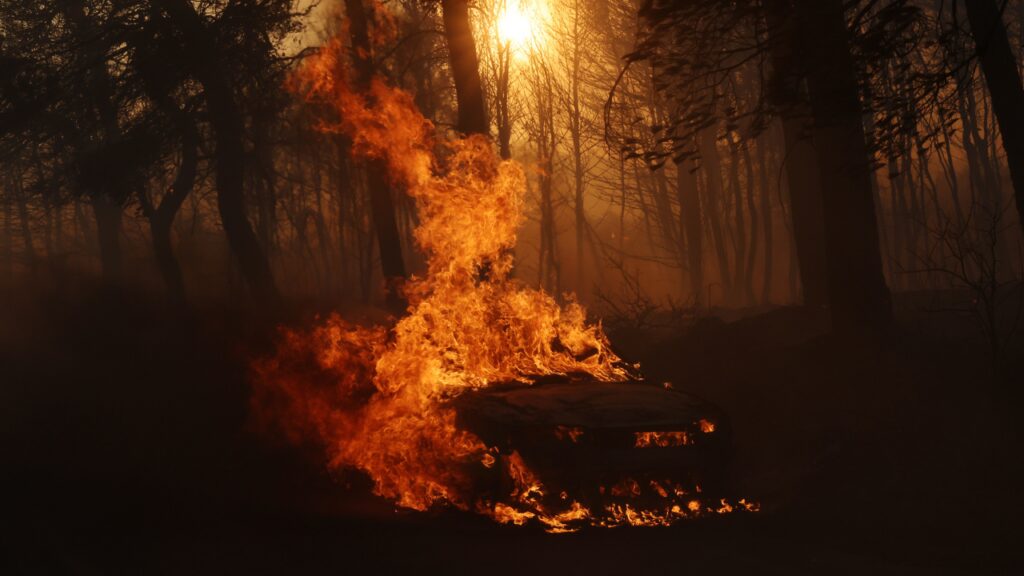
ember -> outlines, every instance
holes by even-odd
[[[671,447],[684,446],[693,443],[686,431],[670,431],[668,432],[639,432],[635,433],[636,440],[635,446],[639,448],[656,447]]]
[[[579,438],[583,435],[583,430],[579,427],[575,427],[557,426],[555,430],[555,436],[560,440],[565,440],[567,439],[574,443],[578,442]]]

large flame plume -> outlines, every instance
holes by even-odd
[[[496,454],[474,435],[457,427],[454,412],[446,402],[461,392],[499,382],[528,382],[549,375],[584,374],[597,381],[630,380],[629,370],[613,352],[599,324],[588,323],[584,309],[570,298],[564,306],[542,291],[529,288],[511,279],[512,253],[523,214],[524,171],[517,163],[499,160],[489,139],[440,137],[431,122],[418,111],[410,95],[375,77],[365,90],[356,90],[345,44],[337,38],[306,59],[291,81],[291,88],[307,100],[336,110],[338,120],[322,122],[321,129],[347,137],[354,159],[373,159],[388,166],[390,183],[414,198],[420,219],[414,238],[427,257],[427,275],[410,279],[404,288],[409,310],[392,329],[361,327],[333,315],[311,331],[284,330],[276,356],[256,362],[254,404],[261,413],[269,414],[296,438],[314,438],[326,448],[332,467],[361,469],[373,480],[375,492],[407,508],[423,510],[440,503],[489,514],[500,520],[518,523],[537,517],[553,530],[564,530],[571,522],[589,519],[598,524],[630,523],[640,513],[618,509],[597,516],[568,497],[563,510],[547,511],[535,498],[545,487],[514,453],[505,467],[515,487],[508,502],[489,503],[474,496],[473,478],[496,463]]]

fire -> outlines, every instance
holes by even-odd
[[[353,156],[381,160],[388,166],[390,180],[415,200],[421,221],[414,238],[427,257],[427,275],[410,279],[405,288],[410,307],[393,328],[359,326],[332,315],[310,331],[283,329],[276,356],[254,363],[254,406],[257,414],[281,426],[293,440],[313,439],[325,447],[331,467],[360,469],[372,479],[375,492],[403,507],[421,511],[438,504],[484,513],[503,523],[522,524],[534,518],[558,533],[585,522],[601,525],[668,523],[680,514],[626,507],[594,512],[562,492],[558,509],[546,501],[547,488],[515,452],[502,456],[456,424],[455,414],[446,401],[468,390],[510,380],[528,383],[543,375],[585,374],[596,381],[629,381],[630,373],[612,350],[599,324],[588,323],[584,308],[570,298],[564,305],[542,291],[525,287],[511,278],[512,251],[523,216],[524,171],[517,163],[500,160],[487,138],[441,139],[407,94],[377,78],[362,92],[354,90],[343,44],[337,38],[305,61],[291,82],[291,89],[309,100],[337,110],[337,121],[322,123],[321,129],[349,137]],[[498,470],[512,481],[512,491],[496,503],[475,494],[473,480],[485,469]],[[559,434],[575,443],[584,431],[568,427]]]
[[[635,446],[639,448],[658,447],[662,448],[684,446],[689,445],[693,443],[688,433],[684,431],[669,431],[665,432],[639,432],[635,433]]]

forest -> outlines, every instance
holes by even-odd
[[[434,572],[652,573],[917,574],[1012,574],[1024,567],[1019,545],[1024,345],[1024,0],[0,0],[0,460],[9,471],[5,522],[18,536],[0,546],[14,573]],[[614,439],[626,429],[637,439],[629,452]]]

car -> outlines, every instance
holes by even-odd
[[[642,381],[603,382],[581,377],[554,377],[531,383],[506,383],[465,392],[452,400],[459,426],[477,435],[496,454],[492,473],[481,480],[482,489],[494,502],[507,504],[518,510],[558,510],[573,502],[585,507],[598,522],[613,522],[627,510],[651,514],[651,524],[667,524],[676,519],[732,509],[724,498],[732,449],[731,430],[725,412],[708,402],[673,388],[670,384],[657,385]]]

